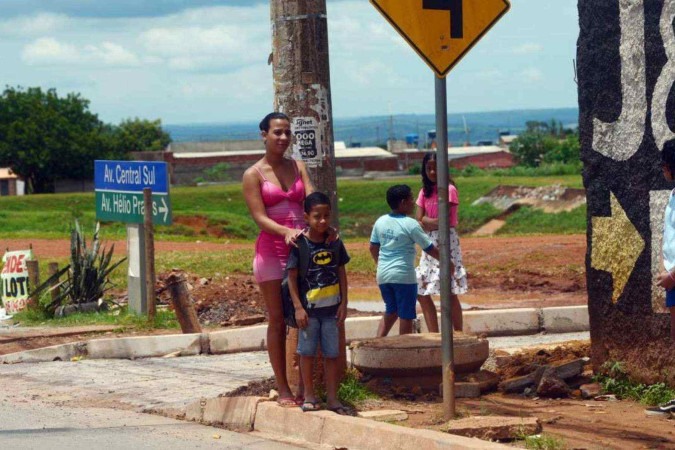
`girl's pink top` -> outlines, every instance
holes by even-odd
[[[424,189],[420,190],[416,203],[421,208],[424,210],[424,216],[431,218],[438,218],[438,194],[437,187],[434,186],[432,194],[428,197],[424,197]],[[453,185],[449,185],[448,188],[449,212],[449,227],[456,227],[458,223],[458,206],[459,202],[457,189]]]

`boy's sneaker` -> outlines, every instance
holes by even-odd
[[[658,415],[662,416],[669,415],[675,413],[675,398],[665,403],[656,407],[648,408],[645,411],[646,415]]]

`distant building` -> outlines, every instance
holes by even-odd
[[[509,135],[511,134],[507,135],[500,135],[499,142],[499,146],[508,149],[513,142],[519,136],[515,135]]]
[[[241,179],[244,171],[263,156],[265,151],[262,147],[262,140],[248,141],[203,142],[171,144],[171,151],[159,152],[140,152],[132,153],[133,158],[137,160],[154,160],[165,161],[169,164],[169,168],[172,184],[192,184],[197,179],[203,176],[204,172],[218,164],[224,163],[228,165],[227,172],[228,179],[233,181]],[[336,141],[334,145],[336,171],[341,175],[361,176],[364,172],[379,171],[398,171],[398,156],[378,147],[355,147],[347,148],[344,141]]]
[[[491,145],[489,146],[474,146],[452,147],[448,147],[448,162],[449,166],[460,170],[469,165],[473,165],[482,169],[501,168],[505,168],[512,167],[516,165],[514,157],[508,150],[498,146]],[[426,152],[423,150],[412,149],[397,153],[399,160],[399,165],[402,170],[407,170],[416,164],[420,164]]]
[[[25,195],[25,182],[22,180],[8,168],[0,168],[0,196],[8,196]]]

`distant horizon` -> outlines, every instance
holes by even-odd
[[[526,112],[531,111],[536,112],[540,111],[561,110],[574,110],[578,111],[578,106],[572,106],[568,107],[552,107],[530,108],[519,108],[475,111],[453,112],[448,112],[448,116],[457,116],[473,114],[500,114],[512,112]],[[197,122],[169,123],[162,122],[162,126],[202,126],[225,125],[248,125],[257,121],[255,118],[250,120]],[[333,121],[346,120],[356,120],[364,118],[385,118],[401,116],[435,116],[435,112],[429,113],[399,113],[371,115],[339,116],[334,116]]]
[[[448,133],[450,142],[459,142],[496,141],[500,132],[506,130],[515,135],[525,129],[527,121],[534,120],[548,122],[553,119],[568,127],[578,125],[578,107],[561,108],[513,109],[508,110],[453,113],[448,113]],[[436,129],[434,114],[399,113],[401,114],[349,117],[338,117],[333,119],[334,141],[343,141],[350,145],[383,145],[389,138],[402,139],[409,134],[418,134],[420,141],[425,141],[428,130]],[[259,139],[258,120],[247,121],[169,124],[163,125],[164,130],[169,132],[174,142],[213,142],[237,140],[252,140]],[[469,130],[467,135],[464,125],[465,121]]]

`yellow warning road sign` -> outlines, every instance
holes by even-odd
[[[510,8],[509,0],[369,0],[436,73],[440,77],[444,77],[460,60]]]

